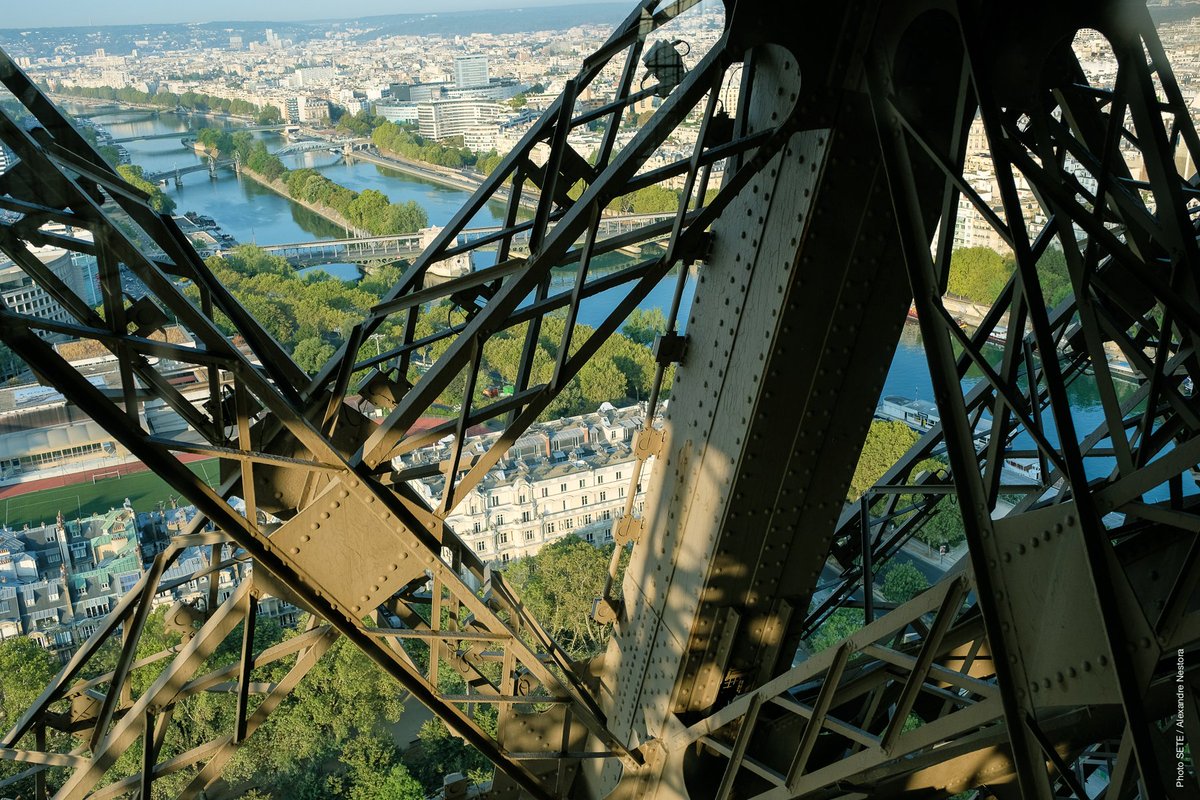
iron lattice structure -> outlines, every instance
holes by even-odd
[[[156,777],[191,769],[184,797],[195,797],[339,636],[350,640],[497,765],[491,797],[938,797],[975,789],[977,796],[1155,798],[1196,792],[1194,772],[1175,773],[1173,718],[1180,702],[1189,740],[1199,742],[1194,661],[1200,520],[1188,470],[1200,460],[1195,338],[1200,331],[1195,175],[1180,175],[1178,155],[1200,156],[1200,142],[1147,10],[1131,0],[792,3],[729,2],[718,44],[686,65],[663,39],[696,2],[641,2],[322,371],[308,376],[216,280],[174,225],[114,172],[11,61],[0,57],[0,78],[29,116],[0,115],[0,136],[19,161],[0,181],[0,248],[75,318],[64,324],[0,309],[0,337],[47,381],[190,499],[200,512],[0,743],[0,757],[28,763],[45,795],[47,768],[63,768],[55,798],[151,796]],[[616,628],[607,652],[590,665],[573,663],[512,592],[444,522],[654,286],[675,280],[675,299],[656,349],[655,409],[668,364],[679,364],[662,429],[648,416],[636,453],[658,459],[642,518],[628,505],[613,534],[633,555],[620,596],[609,581],[595,613]],[[852,512],[842,503],[911,299],[918,313],[941,420]],[[211,546],[210,574],[235,561],[253,563],[253,576],[222,602],[170,611],[187,640],[145,692],[131,691],[138,641],[163,574],[184,546]],[[961,507],[970,555],[928,592],[895,609],[856,592],[950,493]],[[979,329],[964,334],[942,303],[960,205],[971,204],[1013,251],[1018,269]],[[187,697],[217,688],[235,693],[238,721],[225,738],[163,760],[158,752],[175,708]],[[605,239],[599,222],[630,192],[675,179],[685,199],[674,218]],[[472,403],[489,338],[520,325],[526,340],[513,396]],[[92,310],[30,252],[46,242],[97,257],[105,303]],[[48,332],[97,341],[121,360],[121,390],[101,391],[38,336]],[[261,654],[251,644],[262,596],[281,596],[314,615],[305,633]],[[798,646],[834,607],[863,604],[869,624],[838,645],[794,664]],[[1070,45],[1082,28],[1104,35],[1119,66],[1114,86],[1092,85]],[[980,117],[1000,203],[985,202],[965,177],[968,131]],[[1074,296],[1048,309],[1036,263],[1051,246],[1063,249]],[[137,410],[149,399],[165,401],[198,436],[186,442],[151,434]],[[1074,381],[1095,386],[1105,414],[1097,430],[1078,430],[1065,391]],[[203,370],[208,402],[193,404],[159,372],[166,359]],[[457,380],[467,387],[458,417],[429,432],[413,424]],[[502,230],[463,244],[456,238],[486,202],[501,199],[508,211]],[[490,248],[495,262],[448,282],[430,279],[431,265]],[[423,307],[449,297],[463,319],[423,339],[416,336]],[[240,661],[211,675],[196,671],[242,621]],[[214,491],[182,466],[180,453],[222,458],[224,483]],[[394,409],[378,426],[342,401],[359,375],[363,393]],[[609,290],[621,296],[603,323],[588,331],[574,324],[589,298]],[[629,144],[616,148],[619,123],[651,95],[662,103]],[[110,637],[122,642],[116,671],[87,682],[78,677]],[[392,459],[453,436],[446,460],[397,470]],[[1007,458],[1036,458],[1039,485],[1005,486],[1002,465]],[[1116,346],[1136,372],[1136,391],[1117,391],[1105,348]],[[360,345],[391,321],[405,331],[399,347],[368,356]],[[572,148],[570,133],[591,124],[604,132],[594,165]],[[484,452],[464,453],[466,431],[489,420],[503,432]],[[700,270],[686,339],[677,318],[687,268]],[[410,386],[413,352],[447,339],[445,354]],[[170,319],[196,334],[195,349],[149,338]],[[408,482],[435,473],[445,477],[440,503],[430,508]],[[438,683],[439,661],[467,676],[470,695],[449,695]],[[614,271],[593,269],[597,255],[654,243]],[[669,135],[692,125],[694,147],[685,158],[660,153]],[[840,583],[823,603],[812,603],[821,568],[840,563]],[[131,303],[120,288],[122,265],[148,286],[148,297]],[[542,344],[542,320],[557,312],[567,319],[557,348]],[[604,106],[578,102],[601,75],[617,88]],[[255,669],[286,659],[288,677],[268,686],[254,681]],[[112,775],[118,757],[141,744],[140,772]],[[501,710],[494,737],[470,713],[485,702]],[[1000,360],[982,349],[1006,320]],[[943,455],[945,470],[916,473],[929,455]],[[998,502],[1017,492],[1012,512],[993,521]],[[731,79],[739,84],[737,108],[722,107]],[[551,278],[565,267],[575,275],[565,290]],[[227,319],[242,338],[236,347],[219,327]],[[46,230],[57,222],[91,237]],[[962,389],[969,367],[983,378]]]

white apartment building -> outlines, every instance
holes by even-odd
[[[460,99],[418,103],[418,126],[420,135],[428,139],[438,140],[454,136],[463,136],[471,129],[497,126],[503,107],[493,102],[471,99]]]
[[[612,540],[613,523],[623,515],[630,492],[634,493],[633,513],[642,515],[645,489],[653,472],[654,458],[649,459],[636,486],[631,485],[636,459],[633,453],[634,438],[644,423],[645,403],[618,409],[606,403],[598,412],[535,425],[513,445],[504,457],[467,496],[463,497],[446,522],[483,560],[500,564],[537,552],[543,545],[571,534],[598,545]],[[396,460],[393,464],[397,469],[444,461],[449,455],[448,447],[442,444]],[[413,482],[418,492],[435,507],[440,502],[445,477],[439,476]],[[495,433],[468,439],[467,452],[476,454],[497,437]]]

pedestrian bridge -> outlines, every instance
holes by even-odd
[[[153,183],[157,183],[166,181],[174,177],[177,181],[182,175],[205,171],[213,173],[218,169],[235,167],[235,159],[219,159],[215,160],[210,158],[201,163],[160,172],[143,174],[144,178]]]
[[[274,151],[274,155],[284,155],[303,152],[328,149],[336,147],[338,145],[326,140],[306,140],[287,144]]]
[[[296,268],[339,263],[373,263],[414,258],[429,244],[439,229],[427,228],[415,233],[292,243],[262,246],[263,251],[284,257]],[[602,218],[597,237],[603,239],[673,218],[675,214],[632,214]],[[460,242],[468,243],[501,231],[497,225],[463,230],[459,237]],[[516,251],[524,250],[527,246],[529,234],[527,230],[514,235],[512,249]]]

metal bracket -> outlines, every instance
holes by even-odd
[[[641,461],[660,454],[665,444],[665,435],[662,430],[651,428],[639,432],[634,443],[634,455]]]
[[[653,345],[653,352],[656,362],[660,364],[681,363],[685,353],[687,338],[684,334],[673,333],[656,335]]]
[[[126,310],[126,318],[134,327],[134,336],[146,338],[152,334],[161,331],[170,321],[168,316],[149,296],[144,296],[129,306]]]
[[[613,538],[617,547],[623,547],[627,544],[632,543],[636,544],[641,538],[644,531],[644,519],[629,515],[618,519],[613,527]]]
[[[166,631],[180,634],[185,642],[190,641],[203,624],[204,616],[200,611],[193,606],[183,601],[177,601],[169,610],[164,620],[164,627]],[[214,572],[208,579],[216,581],[219,577],[219,573]]]
[[[591,617],[597,623],[602,625],[615,624],[619,621],[623,607],[622,601],[612,598],[597,598],[593,601],[593,605]]]

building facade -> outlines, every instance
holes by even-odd
[[[54,299],[48,294],[18,265],[6,258],[0,261],[0,297],[8,308],[15,313],[44,318],[60,322],[73,322],[74,318]],[[61,248],[49,246],[33,249],[32,254],[71,289],[78,296],[86,301],[99,300],[98,273],[94,257],[82,256],[73,257],[71,253]],[[38,331],[39,335],[48,336],[44,331]]]
[[[493,128],[497,127],[502,108],[499,104],[490,101],[471,99],[459,99],[419,103],[417,107],[418,117],[418,129],[421,136],[428,139],[437,140],[455,136],[464,136],[468,131],[485,126]]]
[[[502,565],[514,559],[535,554],[542,546],[572,534],[598,546],[612,540],[613,524],[623,515],[631,491],[634,495],[632,510],[635,516],[643,513],[644,493],[654,466],[653,458],[648,461],[636,486],[631,485],[636,461],[632,445],[646,413],[644,404],[618,409],[606,404],[598,412],[535,425],[513,445],[496,467],[463,499],[447,520],[453,530],[485,561]],[[394,464],[398,469],[423,463],[442,462],[450,455],[443,445],[403,457]],[[415,482],[418,492],[433,505],[439,504],[445,480],[440,476]],[[496,437],[495,433],[471,438],[466,445],[469,454],[481,452]]]
[[[466,89],[487,86],[489,82],[489,76],[488,59],[486,55],[472,54],[473,55],[456,56],[454,62],[455,88]]]

